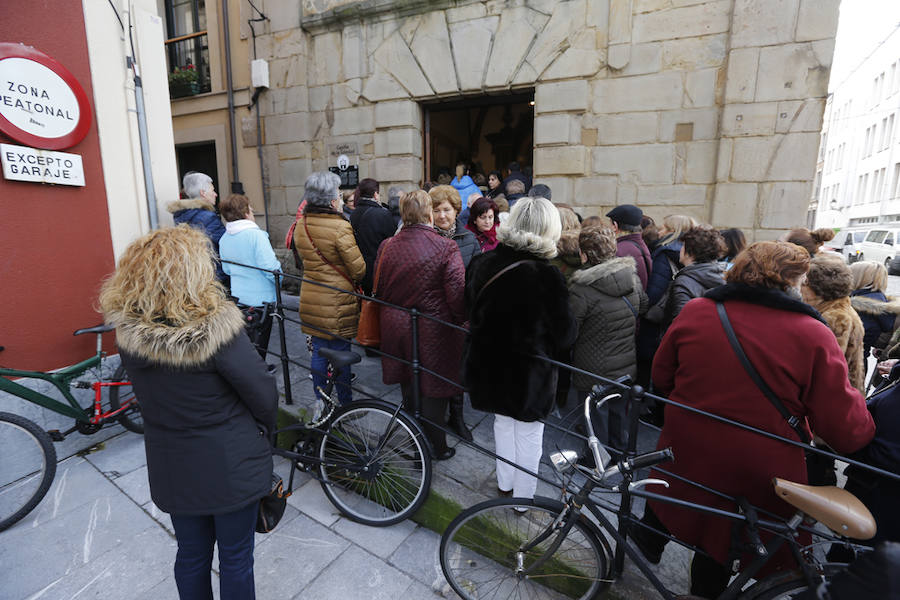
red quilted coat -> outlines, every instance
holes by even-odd
[[[792,414],[802,417],[814,432],[839,452],[850,453],[866,445],[876,431],[862,395],[849,384],[845,359],[831,331],[809,306],[779,291],[729,283],[688,302],[666,333],[653,361],[652,378],[659,392],[671,399],[797,441],[797,435],[752,381],[729,344],[717,314],[714,298],[723,301],[733,328],[751,363]],[[787,517],[796,510],[775,495],[771,482],[774,476],[805,484],[807,477],[803,450],[672,406],[665,406],[665,421],[658,447],[672,446],[676,460],[660,468],[734,496],[744,496],[754,505]],[[650,501],[653,510],[675,537],[703,548],[722,564],[727,563],[732,522],[660,501]],[[659,472],[652,474],[670,482],[670,488],[652,487],[656,493],[734,511],[735,504]],[[767,567],[790,567],[793,560],[782,550]]]
[[[455,242],[440,235],[430,225],[405,225],[397,235],[382,242],[378,251],[376,294],[379,299],[408,308],[416,308],[422,313],[460,326],[464,320],[465,271],[459,250]],[[424,317],[418,317],[418,348],[421,365],[453,381],[459,381],[464,333]],[[381,306],[381,351],[412,361],[412,335],[410,314],[405,311]],[[437,398],[450,397],[461,393],[461,389],[430,375],[423,373],[420,380],[422,395]],[[386,357],[382,357],[383,383],[388,384],[410,382],[412,377],[411,367]]]

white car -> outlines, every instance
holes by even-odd
[[[888,268],[897,251],[897,244],[900,239],[900,229],[888,228],[870,229],[863,242],[859,244],[859,253],[857,259],[882,263]]]
[[[847,263],[850,264],[859,260],[860,246],[869,232],[868,228],[861,229],[849,228],[845,228],[837,232],[834,239],[824,244],[825,249],[830,250],[842,255]]]

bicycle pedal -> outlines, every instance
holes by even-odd
[[[47,432],[53,442],[61,442],[65,440],[65,435],[57,429],[49,430]]]
[[[71,383],[71,387],[78,389],[90,389],[94,386],[91,382],[85,381],[75,381]]]

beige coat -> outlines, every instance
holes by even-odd
[[[863,352],[864,327],[856,311],[852,308],[849,296],[833,300],[820,302],[812,306],[819,311],[835,335],[839,346],[843,352],[847,361],[850,384],[865,395],[865,383],[866,367]]]
[[[365,275],[365,263],[357,245],[351,225],[341,215],[331,212],[320,212],[314,207],[308,207],[308,213],[298,220],[294,233],[295,246],[303,261],[305,279],[352,292]],[[299,311],[304,333],[326,339],[332,339],[332,334],[347,338],[356,337],[360,303],[356,297],[306,281],[302,284]],[[313,248],[313,241],[315,246],[333,267],[326,263]],[[355,285],[351,285],[336,269],[351,279]]]

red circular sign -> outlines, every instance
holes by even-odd
[[[86,136],[91,124],[91,109],[88,98],[78,81],[64,66],[49,56],[29,46],[19,43],[1,42],[0,47],[0,130],[15,140],[32,147],[51,150],[68,148],[77,144]]]

